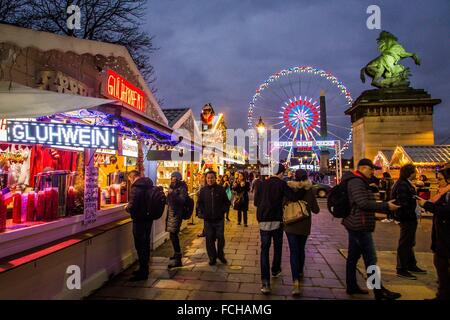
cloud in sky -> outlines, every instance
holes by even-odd
[[[422,65],[418,67],[411,61],[402,60],[412,70],[411,85],[415,88],[424,88],[435,98],[440,98],[443,102],[435,108],[435,122],[436,144],[450,137],[450,94],[448,78],[450,74],[450,44],[449,40],[450,22],[450,2],[446,0],[426,1],[364,1],[354,0],[332,1],[312,1],[290,0],[277,1],[259,0],[150,0],[149,4],[146,27],[155,37],[155,44],[161,49],[154,54],[151,62],[156,70],[158,94],[165,101],[164,108],[191,107],[197,116],[204,103],[212,102],[216,110],[224,113],[229,127],[246,128],[248,104],[257,87],[274,72],[294,66],[309,65],[333,72],[349,89],[355,99],[362,91],[372,89],[368,83],[362,84],[359,78],[359,70],[378,54],[376,40],[380,31],[366,29],[367,11],[368,5],[377,4],[381,9],[381,28],[395,34],[406,50],[418,53],[422,60]]]

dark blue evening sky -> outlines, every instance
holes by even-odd
[[[422,60],[422,66],[415,66],[411,60],[403,60],[403,64],[409,66],[412,72],[411,87],[425,89],[435,98],[442,98],[442,103],[435,108],[434,123],[437,143],[450,143],[450,87],[449,83],[450,69],[450,0],[412,1],[368,1],[362,0],[318,1],[288,0],[150,0],[146,27],[155,38],[155,45],[161,49],[152,56],[152,63],[156,69],[158,96],[163,99],[165,108],[192,107],[197,117],[202,105],[211,101],[217,110],[225,113],[228,126],[246,128],[248,104],[257,87],[274,72],[294,66],[309,65],[333,72],[348,88],[355,99],[362,91],[372,88],[368,83],[362,84],[359,78],[359,69],[378,55],[376,40],[380,30],[370,30],[366,27],[367,7],[373,3],[381,7],[381,28],[395,34],[407,51],[416,52]]]

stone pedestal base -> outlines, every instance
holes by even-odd
[[[353,147],[354,163],[356,163],[362,158],[370,158],[372,161],[380,150],[394,150],[397,145],[434,145],[434,135],[432,119],[433,111],[433,107],[442,101],[439,99],[434,99],[423,89],[401,88],[399,89],[378,89],[365,91],[359,96],[350,109],[346,110],[346,114],[351,116],[353,135]]]

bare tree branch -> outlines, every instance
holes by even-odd
[[[14,24],[36,30],[49,32],[86,39],[108,42],[125,46],[154,93],[156,93],[154,71],[153,67],[150,63],[150,55],[158,49],[154,46],[153,38],[147,31],[142,29],[147,9],[147,0],[26,0],[0,0],[0,21]],[[81,28],[77,30],[70,30],[67,26],[67,8],[73,4],[79,6],[81,13]]]

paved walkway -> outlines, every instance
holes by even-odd
[[[255,211],[252,207],[249,214],[249,227],[238,226],[236,222],[236,212],[232,210],[231,217],[232,221],[226,224],[225,232],[226,240],[225,253],[229,265],[209,266],[203,238],[196,237],[202,228],[202,221],[198,219],[196,224],[188,226],[181,232],[181,240],[184,250],[183,267],[173,271],[167,271],[168,258],[173,252],[169,241],[152,253],[150,276],[148,280],[134,283],[127,281],[136,265],[116,277],[92,295],[89,299],[166,299],[187,300],[221,299],[225,300],[308,299],[373,299],[373,296],[350,296],[345,293],[345,257],[347,245],[347,235],[339,220],[333,219],[321,202],[321,212],[313,217],[312,233],[307,243],[305,271],[305,277],[302,283],[302,295],[296,299],[291,296],[291,280],[288,245],[286,239],[283,244],[282,277],[272,279],[272,295],[266,296],[260,294],[259,239],[259,231],[255,216]],[[423,219],[418,231],[416,248],[419,265],[427,268],[431,272],[415,281],[401,279],[395,276],[395,252],[399,231],[395,224],[378,223],[375,235],[380,265],[386,286],[402,293],[404,299],[420,299],[433,297],[436,289],[436,278],[429,250],[431,222]],[[360,277],[360,285],[364,286],[364,279]]]

